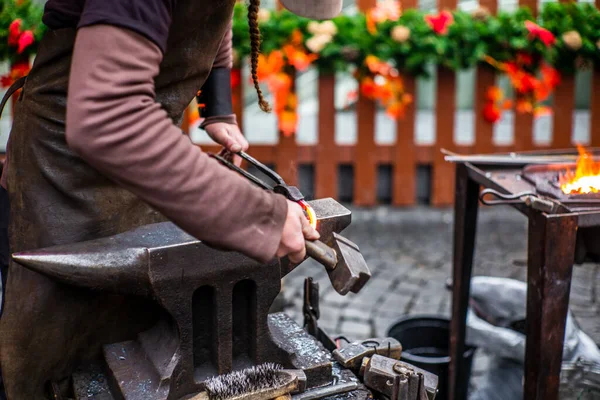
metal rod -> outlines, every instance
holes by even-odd
[[[536,154],[528,155],[520,153],[500,154],[487,154],[465,155],[460,155],[444,149],[441,149],[446,161],[451,162],[465,163],[466,162],[477,164],[510,165],[541,164],[552,164],[575,163],[580,156],[577,154],[534,155]],[[591,159],[600,160],[600,155]]]
[[[295,395],[292,396],[292,400],[315,400],[330,396],[349,392],[358,389],[358,382],[347,382],[308,391],[304,393]]]
[[[542,156],[513,157],[507,156],[446,156],[444,161],[451,162],[481,164],[506,165],[530,165],[537,164],[541,165],[552,164],[576,163],[578,156],[564,156],[556,157],[550,156],[546,157]]]

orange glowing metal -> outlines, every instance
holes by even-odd
[[[578,145],[579,156],[577,162],[575,171],[570,171],[560,178],[561,189],[566,194],[579,194],[596,193],[600,192],[600,162],[594,161],[592,155],[586,151],[583,147]]]
[[[317,219],[316,214],[314,210],[306,201],[302,200],[298,202],[301,207],[302,207],[306,214],[308,219],[311,226],[315,229],[317,228]]]

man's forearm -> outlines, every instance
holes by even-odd
[[[67,140],[72,149],[94,167],[140,197],[195,237],[225,248],[240,251],[256,259],[265,262],[276,254],[288,205],[283,197],[268,193],[251,185],[242,178],[222,167],[189,141],[173,123],[159,104],[155,102],[153,78],[157,75],[162,56],[157,46],[138,34],[112,26],[98,25],[79,29],[73,56],[67,110]]]

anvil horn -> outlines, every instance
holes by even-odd
[[[150,291],[150,284],[147,271],[148,255],[147,249],[124,249],[119,251],[91,252],[79,252],[65,248],[48,249],[41,251],[24,252],[13,254],[12,259],[22,266],[50,277],[60,282],[75,286],[119,293],[126,293],[138,295],[148,295]]]
[[[12,254],[12,259],[17,263],[29,269],[40,273],[66,284],[98,290],[127,294],[142,295],[149,295],[151,291],[151,285],[149,273],[150,253],[154,250],[174,245],[190,243],[196,240],[169,223],[163,223],[145,226],[114,236],[89,241]]]

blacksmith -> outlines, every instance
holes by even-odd
[[[218,247],[241,252],[261,262],[288,255],[294,262],[304,258],[304,238],[317,239],[319,234],[310,227],[300,208],[282,197],[254,187],[244,179],[217,164],[189,140],[177,126],[183,111],[200,89],[208,112],[202,128],[228,151],[235,152],[249,147],[232,114],[229,75],[231,64],[231,21],[235,0],[47,0],[43,21],[49,27],[18,101],[2,181],[2,229],[10,244],[1,243],[5,296],[0,324],[0,364],[7,396],[11,400],[45,399],[48,382],[62,382],[81,362],[97,357],[103,344],[125,340],[151,324],[157,311],[153,304],[112,295],[65,289],[46,277],[8,262],[9,253],[83,241],[116,234],[147,224],[170,220],[197,238]],[[309,18],[328,19],[341,10],[341,0],[281,0],[292,11]],[[249,0],[249,20],[255,62],[258,55],[258,0]],[[261,107],[268,106],[258,90]]]

